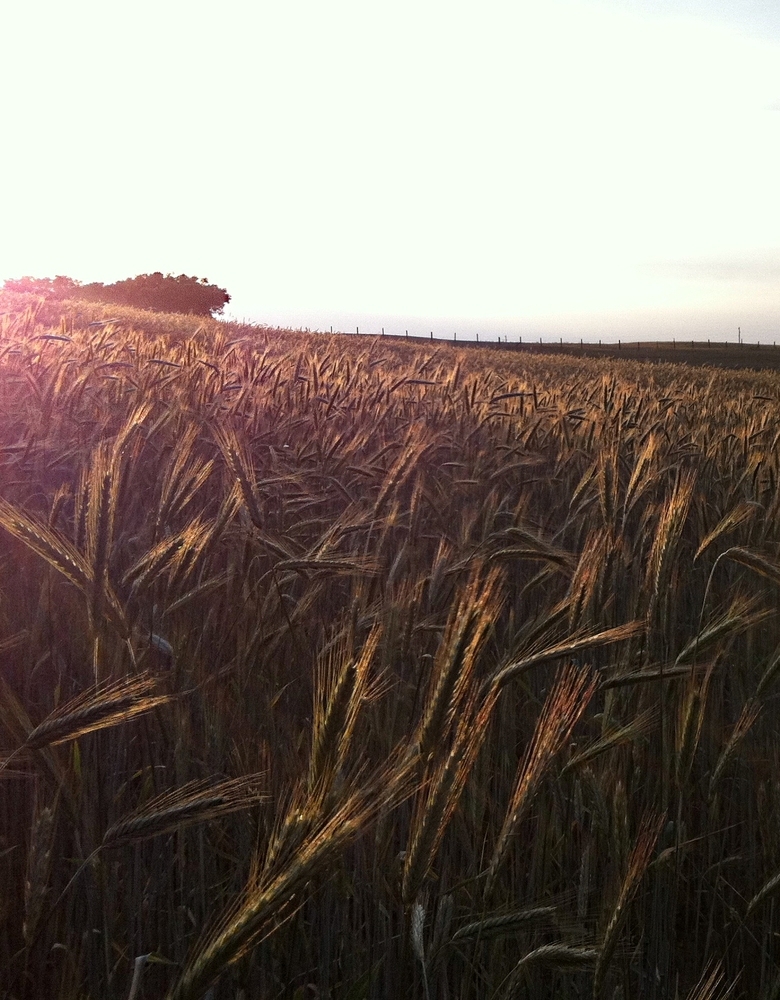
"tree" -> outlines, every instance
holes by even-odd
[[[66,298],[78,294],[80,283],[66,276],[58,275],[54,278],[36,278],[28,276],[17,279],[8,279],[4,281],[3,290],[17,292],[22,292],[34,294],[48,298]]]
[[[221,314],[231,297],[225,289],[209,283],[206,278],[190,277],[184,274],[176,276],[156,272],[122,280],[108,285],[98,282],[84,284],[62,275],[52,279],[27,277],[6,280],[3,285],[4,290],[38,295],[47,298],[79,298],[161,311],[215,316]]]
[[[79,292],[90,298],[153,310],[215,316],[221,313],[231,297],[225,289],[209,283],[206,278],[189,277],[183,274],[176,276],[156,272],[122,280],[110,285],[95,283],[83,286]]]

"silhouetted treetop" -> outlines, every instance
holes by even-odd
[[[7,279],[3,285],[3,290],[15,292],[30,293],[46,297],[64,298],[78,294],[80,283],[68,277],[59,275],[54,278],[36,278],[28,276],[16,279]]]
[[[97,283],[82,286],[79,293],[85,297],[159,311],[190,313],[201,315],[216,315],[222,313],[224,307],[230,300],[230,296],[226,290],[209,283],[206,278],[191,277],[184,274],[176,276],[155,272],[150,274],[143,274],[108,285]]]
[[[7,279],[2,287],[6,290],[31,293],[47,297],[65,298],[74,297],[167,312],[189,313],[199,315],[220,315],[231,297],[226,290],[210,283],[206,278],[191,277],[184,274],[176,276],[155,272],[122,280],[108,285],[98,282],[83,284],[68,277]]]

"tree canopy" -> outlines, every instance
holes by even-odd
[[[200,315],[219,315],[231,298],[226,290],[209,283],[206,278],[191,277],[184,274],[176,276],[155,272],[122,280],[110,285],[95,283],[82,286],[80,293],[86,297],[159,311],[189,313]]]
[[[56,298],[75,297],[167,312],[176,312],[215,316],[221,314],[231,297],[226,290],[208,282],[206,278],[191,277],[184,274],[176,276],[156,272],[125,279],[108,285],[98,282],[83,284],[68,277],[42,278],[27,277],[6,280],[3,286],[6,290],[31,293]]]
[[[47,297],[65,298],[75,295],[80,287],[78,282],[68,277],[59,275],[54,278],[36,278],[29,276],[16,279],[8,279],[4,281],[3,290],[15,292],[29,293]]]

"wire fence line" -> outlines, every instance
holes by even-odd
[[[305,332],[326,333],[351,336],[384,337],[399,340],[447,342],[464,346],[490,346],[503,345],[517,347],[564,347],[573,348],[604,347],[629,350],[694,349],[712,348],[717,349],[727,349],[742,348],[746,349],[777,348],[776,341],[747,341],[739,333],[737,341],[722,340],[715,338],[683,339],[673,338],[665,340],[660,339],[584,338],[565,339],[561,337],[552,337],[503,334],[485,334],[459,335],[455,330],[452,334],[418,333],[410,334],[407,328],[404,333],[386,332],[384,326],[378,330],[361,331],[357,325],[354,332],[336,329],[331,325],[329,331],[305,329]]]

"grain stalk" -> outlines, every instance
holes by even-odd
[[[531,803],[555,757],[567,743],[576,724],[585,710],[597,687],[597,680],[589,670],[567,665],[560,670],[539,716],[533,736],[519,764],[513,790],[502,827],[489,864],[485,887],[485,898],[489,897],[495,889],[497,876],[522,819]]]

